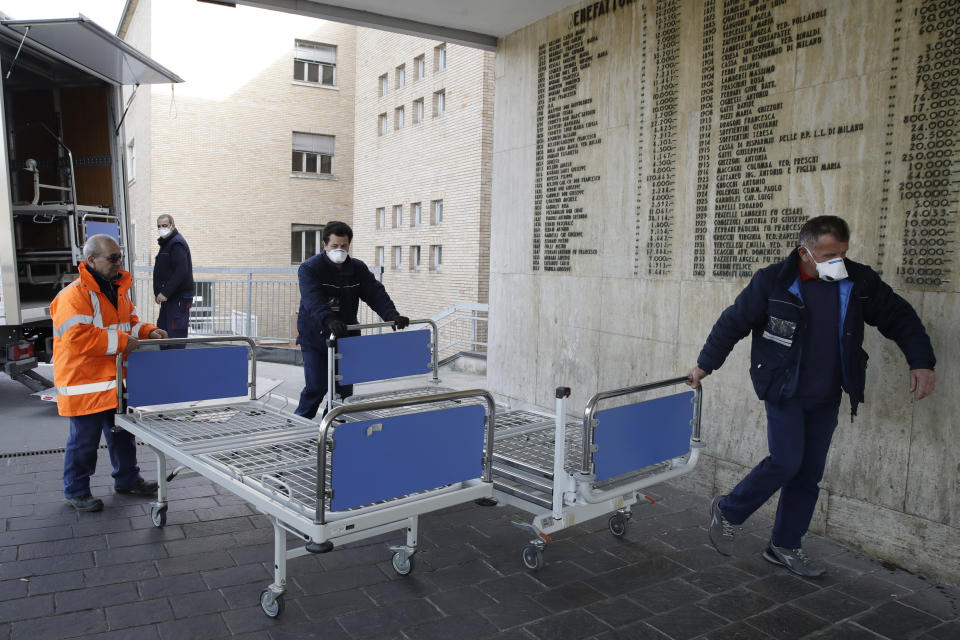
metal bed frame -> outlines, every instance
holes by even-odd
[[[510,412],[501,415],[495,435],[496,450],[494,457],[495,499],[522,509],[533,515],[531,522],[514,521],[514,525],[531,534],[532,538],[522,550],[522,560],[527,569],[536,570],[543,566],[543,554],[552,534],[574,525],[609,514],[608,527],[613,536],[623,537],[634,505],[644,500],[653,503],[653,499],[641,492],[645,488],[690,472],[696,466],[703,443],[700,430],[702,395],[701,388],[681,394],[623,405],[607,412],[608,416],[598,419],[598,407],[601,402],[687,383],[685,376],[595,394],[586,405],[582,422],[567,422],[565,404],[571,389],[562,386],[556,389],[556,412],[553,416],[528,412],[519,417]],[[609,422],[611,435],[600,445],[597,440],[597,427]],[[692,404],[690,421],[685,423],[683,404]],[[651,408],[662,422],[649,425]],[[601,452],[611,452],[600,467],[597,458]],[[644,451],[648,443],[654,451]],[[689,444],[680,446],[684,438]]]
[[[531,570],[540,569],[550,534],[594,518],[609,514],[608,527],[613,535],[623,537],[635,503],[654,500],[642,492],[644,488],[689,472],[697,465],[701,447],[701,388],[676,395],[625,404],[601,411],[600,406],[630,395],[645,394],[688,382],[687,376],[596,393],[585,406],[583,421],[568,421],[565,410],[570,388],[557,387],[555,414],[524,410],[499,411],[494,432],[496,447],[493,457],[494,499],[480,504],[508,503],[532,514],[531,522],[513,522],[533,537],[521,552],[524,565]],[[399,398],[422,392],[422,387],[361,396],[363,401]],[[330,384],[329,398],[333,396],[333,364],[351,356],[335,352],[336,342],[329,342]],[[379,362],[394,370],[394,352],[384,349]],[[354,325],[350,329],[392,326],[393,322],[374,325]],[[363,381],[378,379],[375,370],[369,371]],[[604,423],[602,442],[598,443],[597,428]],[[611,455],[620,448],[629,452],[626,456]],[[435,358],[432,382],[438,382]],[[363,341],[363,336],[349,340]],[[349,407],[353,398],[345,400]]]
[[[167,474],[167,455],[243,499],[268,516],[274,529],[274,580],[260,595],[261,608],[270,618],[282,613],[287,574],[285,561],[309,553],[329,552],[335,543],[343,544],[398,530],[407,532],[405,544],[393,546],[392,566],[400,576],[412,572],[417,544],[418,515],[493,495],[492,456],[496,411],[492,395],[480,389],[392,399],[331,408],[319,424],[255,400],[255,342],[243,337],[143,340],[142,346],[218,342],[246,342],[250,364],[250,381],[241,380],[225,393],[241,390],[241,383],[251,390],[248,401],[235,395],[212,398],[205,406],[184,406],[182,395],[176,388],[169,391],[174,403],[129,407],[129,400],[165,395],[162,390],[144,394],[135,389],[163,372],[150,370],[161,359],[201,358],[221,367],[230,360],[232,370],[198,372],[205,378],[221,376],[238,380],[235,354],[225,353],[230,348],[132,352],[127,359],[128,393],[123,394],[124,354],[117,355],[118,401],[117,427],[133,433],[156,453],[158,464],[158,495],[150,513],[155,527],[166,525],[167,484],[177,473]],[[433,439],[441,440],[446,463],[437,465],[436,452],[430,449]],[[287,550],[287,532],[305,542],[303,547]],[[398,455],[396,441],[408,445]]]

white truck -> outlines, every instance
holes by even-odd
[[[53,330],[49,305],[58,292],[75,278],[85,238],[99,232],[115,236],[124,251],[124,269],[131,269],[125,161],[123,85],[182,82],[177,76],[85,17],[48,20],[13,20],[0,13],[0,121],[3,125],[0,152],[6,170],[0,171],[0,364],[7,374],[37,392],[53,385],[34,370],[39,362],[51,359]]]

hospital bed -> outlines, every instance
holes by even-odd
[[[412,572],[417,545],[418,515],[494,495],[491,474],[496,407],[490,394],[482,390],[440,392],[332,407],[319,424],[257,400],[255,343],[246,337],[143,340],[141,346],[183,344],[196,348],[169,350],[139,350],[117,358],[118,402],[117,427],[129,431],[157,453],[158,495],[150,513],[155,526],[166,525],[168,483],[175,474],[166,474],[168,457],[244,499],[269,518],[274,530],[274,581],[261,593],[260,604],[267,616],[276,617],[282,612],[287,560],[309,553],[324,553],[339,545],[394,531],[406,531],[405,543],[391,547],[393,569],[402,576]],[[288,532],[305,543],[301,548],[287,549]],[[246,342],[240,346],[215,343]]]
[[[532,515],[530,521],[513,523],[532,536],[520,554],[524,565],[531,570],[540,569],[551,534],[606,514],[610,533],[619,537],[625,535],[634,504],[654,501],[642,491],[647,487],[693,471],[703,445],[700,432],[702,389],[675,391],[688,380],[685,376],[596,393],[585,406],[582,420],[569,420],[566,407],[571,389],[557,388],[555,413],[498,408],[494,432],[493,475],[496,502],[518,507]],[[331,398],[334,375],[343,383],[365,382],[426,372],[432,354],[427,331],[409,331],[331,341],[328,360]],[[431,389],[417,386],[347,398],[344,403],[379,401],[427,392]],[[378,341],[386,338],[403,344],[402,349],[384,348]],[[352,325],[351,330],[392,325],[386,322],[378,325]],[[434,358],[432,383],[438,382]],[[372,416],[388,415],[390,410],[381,410]],[[354,368],[363,368],[363,376],[355,375]]]

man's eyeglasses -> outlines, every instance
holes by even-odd
[[[112,263],[116,264],[121,262],[124,254],[118,253],[117,254],[101,255],[101,257],[107,260]]]

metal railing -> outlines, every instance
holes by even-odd
[[[488,315],[489,305],[484,303],[459,302],[430,317],[436,324],[439,335],[439,358],[442,360],[463,351],[468,351],[482,353],[486,353],[488,332]]]
[[[297,335],[297,314],[300,302],[300,295],[297,277],[297,267],[277,268],[193,268],[193,275],[197,290],[191,306],[189,332],[191,336],[216,336],[245,335],[262,342],[293,343]],[[134,267],[134,302],[140,319],[155,322],[160,310],[153,294],[152,267]],[[364,304],[357,313],[359,321],[365,324],[379,322],[380,318]],[[371,270],[379,281],[382,277],[382,271],[377,268]]]

